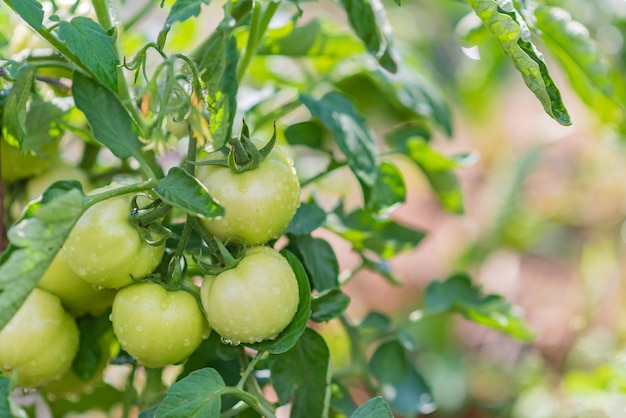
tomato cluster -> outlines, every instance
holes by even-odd
[[[62,391],[67,382],[81,382],[70,367],[79,347],[79,333],[75,319],[87,315],[109,315],[112,330],[120,347],[142,365],[153,368],[180,363],[196,350],[212,329],[221,336],[223,342],[235,345],[275,339],[293,319],[299,304],[298,280],[286,259],[266,243],[280,236],[293,217],[300,203],[300,186],[292,163],[282,150],[274,148],[252,169],[239,173],[226,166],[199,166],[195,177],[224,209],[224,217],[210,220],[202,219],[196,225],[206,241],[225,242],[237,238],[242,256],[222,263],[221,271],[203,275],[201,288],[189,280],[172,280],[172,271],[158,267],[163,263],[167,237],[149,243],[130,219],[137,211],[134,195],[115,191],[123,185],[115,183],[91,191],[88,197],[107,193],[111,196],[91,205],[78,220],[36,288],[7,326],[0,331],[0,368],[7,374],[17,371],[19,387],[44,386],[52,391]],[[25,185],[26,199],[37,199],[52,182],[65,179],[78,179],[88,191],[89,181],[82,171],[64,164],[54,163],[44,174],[31,177]],[[40,343],[27,347],[19,342],[35,341]],[[18,173],[12,179],[34,174]],[[151,221],[163,224],[163,218]]]

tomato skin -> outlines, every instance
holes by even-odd
[[[208,333],[207,322],[195,297],[185,290],[169,291],[159,284],[147,282],[132,284],[120,290],[114,300],[111,318],[114,332],[122,348],[135,358],[140,363],[150,368],[160,367],[181,362],[194,352]]]
[[[62,180],[76,180],[80,182],[84,190],[88,191],[91,189],[89,180],[87,174],[79,168],[60,162],[55,162],[49,169],[29,179],[26,185],[26,196],[29,202],[42,195],[45,190],[54,182]]]
[[[210,327],[235,345],[240,342],[251,343],[275,339],[278,335],[292,320],[297,310],[299,301],[299,287],[294,273],[286,259],[272,248],[259,246],[251,248],[235,268],[227,270],[215,276],[206,276],[201,289],[201,299]]]
[[[79,338],[79,331],[73,318],[64,310],[59,298],[43,290],[35,288],[28,297],[18,311],[4,328],[0,332],[0,368],[9,374],[13,371],[18,371],[18,387],[34,387],[59,377],[69,369],[78,350]]]
[[[53,260],[47,271],[38,283],[38,287],[47,291],[59,297],[64,307],[77,316],[81,316],[87,314],[97,316],[101,314],[112,305],[116,291],[112,289],[97,289],[92,285],[81,279],[74,271],[70,269],[64,257],[59,253]]]
[[[221,219],[201,220],[202,224],[208,232],[223,241],[231,237],[239,237],[249,245],[258,245],[280,236],[293,217],[300,203],[300,185],[293,165],[286,155],[280,149],[274,148],[256,169],[237,174],[229,168],[209,165],[198,167],[196,176],[207,188],[209,192],[225,209],[225,214]]]
[[[164,252],[164,245],[154,246],[145,243],[128,220],[131,195],[123,195],[97,203],[88,209],[78,220],[62,248],[62,254],[71,270],[88,283],[107,288],[119,288],[130,284],[134,281],[145,277],[153,271],[158,265]],[[93,192],[102,191],[107,188],[103,188]]]

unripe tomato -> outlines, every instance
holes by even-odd
[[[196,177],[207,187],[209,193],[225,208],[225,214],[221,219],[202,220],[202,224],[208,232],[223,241],[234,236],[241,238],[249,245],[258,245],[280,236],[293,217],[300,203],[300,184],[290,159],[280,150],[275,147],[256,169],[237,174],[229,168],[216,166],[198,166]]]
[[[199,346],[208,330],[206,320],[196,298],[187,291],[183,290],[169,291],[157,283],[142,282],[120,289],[114,300],[111,318],[114,332],[122,348],[135,358],[138,362],[148,367],[162,367],[183,361]]]
[[[71,270],[75,272],[80,278],[93,285],[109,288],[118,288],[131,284],[134,280],[143,278],[152,272],[160,262],[164,251],[164,245],[154,246],[143,241],[136,230],[129,222],[130,205],[131,195],[123,195],[100,202],[92,206],[80,217],[63,246],[62,254]],[[103,188],[93,192],[103,191],[107,188]]]
[[[0,138],[1,177],[4,181],[11,182],[30,177],[43,172],[51,165],[52,158],[44,158],[33,154],[20,152],[19,148],[9,145],[4,139]],[[52,156],[56,149],[56,143],[45,147],[45,151]]]
[[[18,311],[0,332],[0,368],[8,374],[14,371],[18,372],[18,387],[33,387],[59,377],[70,367],[78,350],[79,334],[75,321],[64,309],[59,298],[43,290],[35,288],[28,297]]]
[[[201,289],[201,299],[210,326],[222,336],[223,340],[236,344],[241,342],[252,343],[275,339],[278,335],[292,320],[297,310],[299,301],[299,286],[294,273],[286,259],[276,251],[268,247],[259,246],[249,249],[246,255],[236,267],[225,271],[215,276],[206,276]]]
[[[59,297],[63,305],[71,312],[78,316],[89,314],[96,316],[101,314],[112,305],[116,291],[112,289],[98,289],[80,278],[74,271],[69,268],[64,257],[59,253],[53,260],[50,266],[38,283],[38,287],[43,289]]]
[[[45,190],[54,182],[64,180],[76,180],[80,182],[84,190],[88,191],[91,189],[89,180],[87,175],[84,171],[77,167],[71,166],[63,162],[57,161],[49,169],[36,176],[30,178],[26,184],[26,196],[29,202],[42,195]]]

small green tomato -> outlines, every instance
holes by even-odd
[[[276,251],[268,247],[252,247],[236,267],[225,271],[215,276],[209,276],[204,279],[201,290],[201,299],[210,326],[222,336],[223,341],[237,345],[241,342],[252,343],[275,339],[292,320],[297,310],[299,302],[299,286],[294,273],[286,259]]]
[[[79,332],[74,320],[64,309],[59,298],[43,290],[35,288],[31,293],[17,312],[0,332],[0,369],[8,374],[16,371],[18,375],[18,387],[35,387],[59,377],[69,369],[78,350],[79,338]]]
[[[141,282],[121,289],[116,296],[113,305],[111,318],[114,332],[120,343],[121,347],[142,364],[151,368],[162,367],[184,361],[200,344],[208,331],[206,320],[196,298],[187,291],[183,290],[169,291],[159,284],[147,282]]]

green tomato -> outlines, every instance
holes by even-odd
[[[59,298],[43,290],[35,288],[30,294],[18,311],[0,332],[0,367],[4,372],[9,374],[15,370],[18,374],[18,387],[34,387],[59,377],[68,370],[78,350],[79,338],[79,332],[74,320],[64,309]]]
[[[275,339],[292,320],[297,310],[299,302],[299,286],[294,273],[286,259],[276,251],[268,247],[252,247],[236,267],[225,271],[215,276],[209,276],[204,279],[201,290],[201,299],[210,326],[222,336],[223,341],[237,345],[241,342],[252,343]]]
[[[23,153],[16,147],[9,145],[4,139],[0,138],[0,152],[1,174],[3,181],[12,182],[39,174],[45,171],[50,165],[52,161],[50,158],[45,158],[29,153]],[[56,151],[57,144],[55,143],[45,147],[45,151],[53,155]]]
[[[57,162],[47,170],[40,174],[29,179],[26,185],[26,196],[29,202],[42,195],[45,190],[54,182],[64,180],[76,180],[80,182],[84,190],[88,191],[91,189],[89,180],[87,175],[84,171],[77,167],[71,166],[62,162]]]
[[[38,283],[39,287],[59,297],[63,305],[71,312],[78,316],[89,314],[96,316],[101,314],[112,305],[116,290],[110,289],[99,289],[81,279],[74,271],[70,269],[64,257],[59,253],[53,260],[47,271]]]
[[[63,246],[62,253],[70,269],[82,279],[93,285],[108,288],[118,288],[131,284],[135,280],[143,278],[152,272],[158,265],[164,252],[164,245],[156,246],[150,245],[143,241],[136,230],[128,221],[131,195],[123,195],[100,202],[92,206],[80,217]],[[118,185],[113,185],[93,192],[99,192]]]
[[[122,348],[131,355],[140,363],[151,368],[160,367],[181,362],[194,352],[208,332],[206,320],[195,297],[186,290],[169,291],[157,283],[143,282],[122,288],[116,296],[113,305],[111,318],[114,332]]]
[[[201,220],[202,224],[208,232],[223,241],[231,237],[239,237],[249,245],[258,245],[280,236],[293,217],[300,203],[300,185],[294,168],[290,160],[281,150],[275,148],[255,169],[241,173],[236,173],[229,168],[209,165],[198,167],[196,176],[207,188],[209,192],[225,209],[225,214],[221,219]]]

